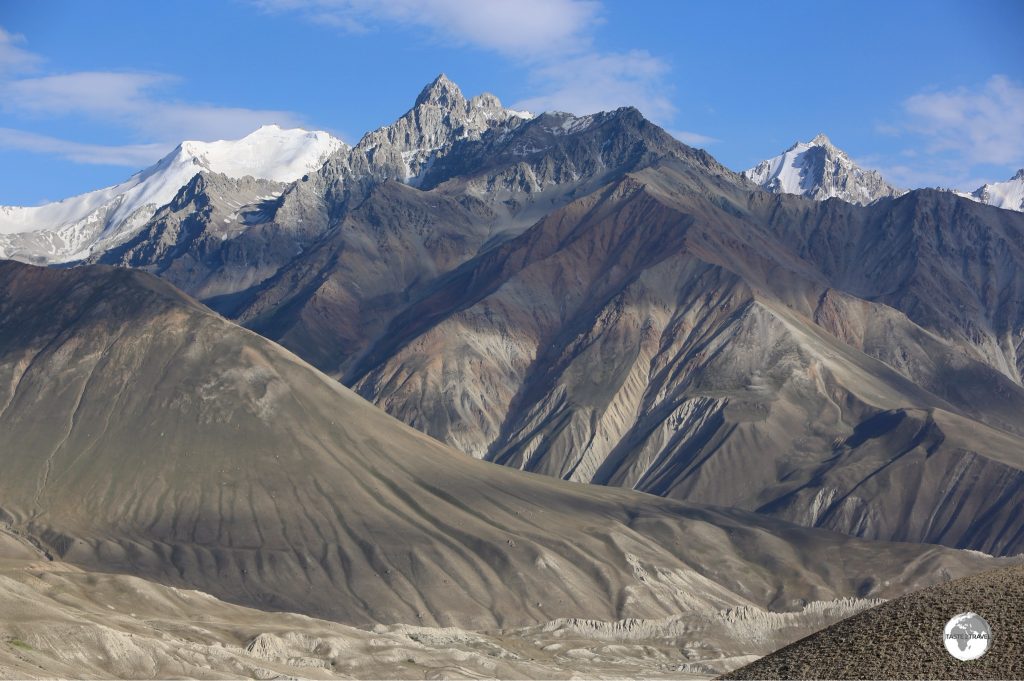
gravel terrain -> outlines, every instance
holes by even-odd
[[[842,679],[1015,679],[1024,678],[1024,567],[1010,567],[959,579],[924,589],[855,615],[722,677],[732,679],[808,679],[819,678]],[[971,661],[959,661],[945,651],[942,638],[944,625],[953,616],[966,611],[976,612],[988,621],[992,632],[991,646],[983,657]]]

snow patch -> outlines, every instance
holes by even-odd
[[[96,241],[119,242],[124,240],[126,232],[142,226],[159,207],[167,204],[198,173],[206,171],[220,173],[236,179],[247,176],[280,182],[290,182],[321,166],[329,155],[345,146],[343,142],[325,132],[280,128],[274,124],[260,128],[240,140],[207,142],[186,141],[154,165],[132,176],[123,183],[41,206],[32,207],[0,206],[0,237],[20,235],[28,255],[53,263],[68,262],[92,251]],[[40,233],[37,238],[24,238],[29,233]],[[0,239],[9,244],[11,239]]]

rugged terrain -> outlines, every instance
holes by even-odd
[[[842,621],[729,674],[723,678],[748,679],[860,679],[864,678],[917,679],[1024,679],[1024,568],[1014,567],[984,573],[937,585],[883,604]],[[946,652],[943,642],[943,631],[947,621],[961,612],[975,612],[988,621],[992,634],[989,650],[977,660],[959,661]]]
[[[67,674],[76,665],[99,677],[143,668],[151,675],[277,675],[307,666],[319,676],[569,676],[582,664],[607,675],[719,674],[882,599],[1019,560],[1024,548],[1024,216],[984,204],[1006,188],[970,200],[948,191],[896,191],[820,137],[743,176],[677,141],[630,107],[591,116],[513,111],[488,94],[467,98],[442,75],[424,89],[406,114],[349,147],[316,133],[265,128],[248,141],[186,146],[124,184],[41,211],[49,219],[22,230],[34,213],[0,209],[2,256],[50,263],[86,258],[56,270],[0,261],[0,556],[0,607],[12,613],[0,644],[0,670],[10,676]],[[143,594],[154,610],[137,618],[132,594]]]
[[[682,145],[630,108],[584,117],[511,111],[489,94],[468,99],[443,75],[426,87],[406,115],[331,155],[322,167],[277,190],[207,171],[195,177],[128,240],[93,259],[152,272],[244,325],[285,346],[406,423],[475,457],[575,481],[633,488],[669,497],[735,507],[870,538],[931,542],[1007,555],[1024,552],[1021,518],[1009,511],[1021,502],[1024,438],[1024,214],[977,204],[947,191],[891,191],[821,137],[768,165],[780,179],[803,167],[814,199],[763,190],[702,152]]]
[[[568,479],[631,487],[663,495],[780,514],[788,519],[876,538],[937,542],[998,553],[1019,553],[1024,546],[1019,517],[1008,510],[1021,493],[1023,401],[1017,347],[1024,310],[1012,301],[1021,281],[1019,240],[1024,224],[1015,214],[978,206],[944,193],[913,194],[871,209],[746,193],[729,175],[697,175],[687,161],[671,160],[635,173],[553,212],[521,235],[476,257],[424,290],[342,377],[360,393],[417,428],[476,456]],[[972,241],[965,232],[958,251],[998,249],[1005,260],[990,262],[979,253],[977,270],[965,273],[939,262],[866,275],[863,257],[935,248],[935,230],[919,214],[953,234],[977,212],[1000,228]],[[997,318],[975,323],[988,314],[988,281],[1002,281]],[[923,224],[889,232],[895,213],[904,225]],[[1000,325],[1007,331],[977,333]]]
[[[481,631],[410,625],[378,625],[365,630],[291,613],[262,611],[226,603],[205,593],[166,586],[130,576],[88,571],[59,561],[50,561],[19,537],[0,533],[0,609],[5,615],[0,625],[0,678],[271,678],[283,676],[307,678],[430,678],[440,674],[452,678],[572,678],[584,672],[588,677],[705,678],[726,671],[878,602],[867,598],[811,603],[796,612],[774,613],[752,606],[688,613],[661,619],[607,621],[564,619],[530,627]]]
[[[990,557],[927,545],[872,542],[794,525],[762,515],[700,506],[612,488],[577,485],[470,459],[397,422],[271,342],[224,320],[149,274],[99,267],[49,270],[8,262],[0,265],[0,437],[5,473],[0,482],[3,521],[55,557],[86,568],[130,573],[174,585],[199,588],[227,601],[268,609],[293,611],[353,624],[402,623],[479,628],[521,626],[567,617],[613,620],[630,617],[661,618],[680,613],[743,606],[791,610],[810,602],[848,597],[892,597],[914,587],[999,564]]]
[[[278,196],[284,185],[321,166],[331,152],[346,147],[341,141],[322,131],[288,130],[268,124],[240,140],[209,142],[185,141],[156,163],[117,185],[40,206],[0,206],[0,257],[42,264],[71,262],[104,252],[128,240],[163,206],[170,202],[184,185],[197,174],[220,173],[235,179],[262,180],[242,184],[248,191],[224,200],[231,206],[239,208]]]

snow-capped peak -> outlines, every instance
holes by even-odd
[[[281,182],[293,181],[322,165],[328,156],[345,146],[342,141],[325,132],[282,128],[276,125],[266,125],[238,140],[223,140],[211,142],[185,141],[156,163],[117,185],[37,207],[0,206],[0,257],[12,257],[52,263],[69,261],[86,256],[100,239],[107,243],[119,241],[143,224],[159,207],[168,203],[197,172],[210,171],[238,178],[247,176]]]
[[[905,192],[888,184],[877,171],[860,168],[822,132],[808,142],[797,142],[782,154],[762,162],[753,168],[744,171],[743,175],[768,191],[800,195],[817,200],[822,200],[835,197],[853,203],[865,205],[884,197],[897,196]]]
[[[345,146],[340,140],[323,131],[308,131],[301,129],[284,129],[275,124],[262,126],[240,140],[207,142],[185,141],[179,147],[183,155],[196,159],[206,169],[233,177],[243,177],[249,175],[257,178],[281,182],[289,182],[320,166],[328,155]]]
[[[966,196],[971,199],[997,207],[1017,211],[1024,211],[1024,169],[1020,169],[1012,178],[1004,182],[988,183]]]
[[[834,147],[832,144],[830,139],[823,133],[818,133],[811,141],[809,144],[812,146]]]

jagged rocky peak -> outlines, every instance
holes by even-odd
[[[877,171],[861,168],[842,150],[835,146],[824,133],[819,133],[809,142],[797,142],[781,155],[763,161],[754,167],[743,172],[744,176],[768,191],[800,195],[817,200],[836,198],[852,203],[866,205],[882,198],[901,195],[904,191],[889,184]]]
[[[474,97],[470,101],[470,107],[473,109],[481,108],[488,109],[501,109],[502,105],[499,99],[494,95],[490,93],[483,93]]]
[[[415,102],[415,107],[431,104],[444,108],[464,107],[466,103],[465,97],[458,86],[443,73],[422,89]]]
[[[355,147],[355,153],[365,155],[367,167],[374,176],[398,179],[415,186],[436,158],[461,139],[477,139],[489,129],[497,127],[514,127],[531,117],[530,113],[504,108],[497,97],[487,92],[467,100],[460,88],[445,75],[441,74],[420,92],[412,108],[392,124],[366,134]],[[353,167],[363,165],[355,159]]]
[[[530,119],[530,114],[504,108],[497,97],[487,92],[467,100],[460,88],[445,75],[441,74],[420,92],[413,107],[394,123],[366,134],[357,147],[369,151],[381,144],[389,144],[405,152],[432,150],[458,139],[478,136],[489,128],[513,120]]]

